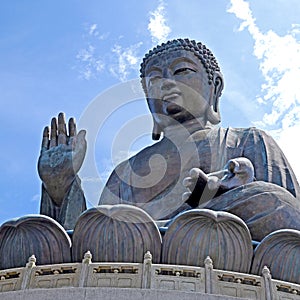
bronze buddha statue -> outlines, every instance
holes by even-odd
[[[98,204],[128,204],[138,206],[147,212],[156,220],[170,219],[183,211],[194,208],[206,208],[230,212],[242,218],[250,229],[253,239],[260,240],[269,233],[277,229],[286,228],[300,229],[299,185],[287,160],[275,141],[267,133],[255,128],[222,128],[217,125],[221,120],[219,108],[219,101],[224,85],[224,80],[217,61],[211,51],[204,45],[188,39],[176,39],[155,47],[145,57],[141,65],[141,81],[153,119],[153,139],[158,141],[117,166],[109,177]],[[82,163],[85,152],[84,130],[76,134],[74,121],[70,120],[68,136],[64,119],[61,114],[57,120],[53,118],[50,134],[45,130],[39,165],[39,173],[43,182],[42,213],[52,216],[60,216],[61,220],[69,219],[85,209],[84,196],[76,174]],[[71,158],[65,155],[72,152],[76,168],[69,171]],[[81,208],[75,212],[71,212],[75,206]]]

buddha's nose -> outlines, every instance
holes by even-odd
[[[176,81],[174,79],[170,78],[163,78],[161,84],[161,90],[169,90],[174,87],[176,86]]]

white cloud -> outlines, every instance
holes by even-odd
[[[292,29],[291,34],[295,37],[298,35],[300,35],[300,24],[292,24]]]
[[[300,123],[292,127],[289,127],[285,129],[280,131],[279,134],[278,138],[276,140],[280,147],[281,148],[288,159],[297,177],[299,183],[300,178],[300,174],[299,153],[299,149],[300,145],[298,141],[297,140],[298,135],[299,137],[300,127]]]
[[[91,45],[88,45],[88,47],[79,51],[76,57],[79,62],[83,63],[83,67],[80,71],[81,76],[85,79],[88,80],[96,76],[97,75],[104,69],[105,65],[104,61],[95,55],[95,47]]]
[[[265,113],[262,121],[256,124],[268,130],[276,130],[276,139],[290,161],[300,179],[300,167],[298,160],[297,147],[295,147],[295,138],[298,134],[300,129],[300,90],[299,86],[300,70],[300,24],[291,24],[291,30],[285,35],[281,36],[272,30],[263,33],[257,25],[248,2],[243,0],[231,0],[231,5],[227,12],[234,13],[236,17],[242,20],[239,30],[248,30],[254,40],[254,49],[253,53],[259,61],[260,65],[260,69],[264,78],[264,82],[261,86],[261,95],[258,95],[257,100],[261,105],[267,105],[271,108],[269,113]]]
[[[126,48],[125,48],[119,45],[115,45],[112,49],[112,52],[114,57],[114,61],[117,61],[117,64],[112,64],[110,67],[110,72],[116,77],[123,82],[127,80],[129,75],[132,71],[137,71],[141,58],[138,54],[138,51],[142,44],[142,42],[137,43]]]
[[[97,28],[97,24],[92,24],[89,29],[89,35],[96,35],[97,37],[98,33]]]
[[[140,48],[143,43],[141,42],[126,47],[122,46],[118,43],[111,47],[110,51],[104,52],[104,48],[107,48],[107,44],[112,43],[108,39],[110,33],[105,33],[101,34],[98,30],[98,24],[93,24],[91,25],[85,25],[85,29],[86,33],[83,37],[89,41],[85,48],[79,50],[76,56],[79,72],[81,77],[86,80],[97,79],[104,70],[109,72],[112,75],[122,81],[126,81],[133,71],[137,74],[142,56],[138,53]],[[103,40],[106,40],[106,45],[102,44]],[[118,39],[122,39],[121,35]]]
[[[124,46],[119,43],[115,43],[110,52],[103,53],[103,50],[100,44],[101,41],[108,38],[109,34],[107,33],[101,34],[98,29],[98,25],[94,23],[95,24],[86,24],[85,27],[86,34],[85,35],[89,42],[87,46],[79,51],[76,57],[79,63],[80,74],[83,79],[90,80],[98,77],[101,72],[105,70],[123,82],[129,79],[132,74],[138,76],[139,65],[144,54],[139,51],[143,43],[141,42],[136,43],[129,46]],[[166,40],[171,30],[166,24],[165,11],[165,3],[161,0],[160,0],[158,6],[154,11],[150,12],[150,16],[148,25],[148,29],[151,36],[152,42],[156,44]],[[121,39],[122,35],[118,38]]]
[[[89,61],[93,58],[93,54],[95,49],[93,46],[89,45],[86,49],[81,49],[77,55],[76,58],[81,60],[85,62],[88,61]]]
[[[265,81],[261,88],[261,94],[257,99],[261,104],[272,103],[272,109],[270,113],[266,113],[260,125],[273,128],[283,124],[286,114],[292,109],[300,105],[300,90],[298,86],[297,78],[300,78],[300,40],[296,40],[296,36],[299,32],[299,25],[293,24],[292,29],[284,36],[280,36],[270,29],[267,33],[262,33],[256,24],[248,3],[243,0],[231,0],[231,6],[227,11],[234,14],[243,21],[239,30],[247,29],[255,41],[253,54],[260,60],[260,69],[264,77]]]
[[[95,24],[86,24],[85,27],[85,31],[88,33],[84,35],[89,38],[95,38],[95,40],[102,40],[106,39],[109,35],[110,33],[108,32],[100,34],[100,33],[98,29],[98,24],[94,23]]]
[[[152,42],[155,44],[163,42],[167,39],[171,31],[170,27],[166,25],[165,10],[165,5],[163,1],[159,1],[159,4],[155,11],[151,12],[150,13],[150,18],[148,26],[148,31],[149,29],[152,38]]]

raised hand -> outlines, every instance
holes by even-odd
[[[64,114],[60,113],[57,119],[53,118],[51,121],[51,130],[48,126],[44,129],[40,156],[38,162],[38,172],[40,177],[43,182],[44,186],[51,198],[57,206],[60,206],[65,196],[68,192],[83,162],[86,151],[86,139],[85,141],[86,130],[81,130],[77,135],[76,128],[76,124],[74,118],[70,118],[68,124],[68,131],[67,128]]]

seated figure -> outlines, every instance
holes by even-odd
[[[300,229],[300,206],[299,201],[300,189],[295,176],[286,158],[274,140],[266,133],[255,128],[222,128],[217,125],[220,121],[219,101],[224,85],[223,77],[215,57],[205,45],[186,39],[177,39],[155,47],[146,55],[141,65],[141,81],[153,119],[153,139],[158,141],[117,166],[110,176],[101,196],[99,204],[129,204],[138,206],[146,211],[156,220],[164,220],[172,218],[180,212],[194,208],[205,208],[228,211],[241,217],[250,229],[253,239],[260,240],[269,233],[277,229],[286,228]],[[69,136],[62,115],[57,120],[54,118],[51,125],[51,133],[45,129],[41,154],[39,161],[39,173],[43,183],[42,207],[41,212],[52,217],[59,216],[63,220],[69,216],[76,217],[85,207],[83,194],[76,174],[81,166],[85,152],[84,130],[78,133],[74,132],[74,121],[70,121]],[[66,151],[72,151],[75,166],[72,170],[71,157],[67,157]],[[58,158],[65,150],[64,161]],[[55,177],[57,173],[64,174],[65,178]],[[75,206],[80,208],[73,212]]]

